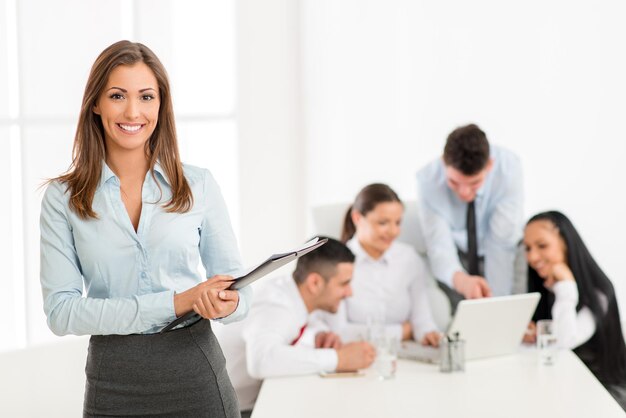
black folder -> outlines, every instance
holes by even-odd
[[[234,279],[234,283],[228,288],[231,290],[237,290],[242,288],[265,276],[273,271],[306,254],[316,249],[325,244],[329,240],[326,238],[323,239],[315,238],[308,242],[301,247],[291,251],[279,254],[274,254],[260,264],[250,269],[242,275]],[[159,333],[164,333],[168,331],[182,323],[195,318],[201,318],[194,310],[176,319],[163,328]]]

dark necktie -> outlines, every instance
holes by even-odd
[[[467,213],[467,243],[468,241],[467,249],[469,273],[471,275],[479,275],[478,261],[477,238],[476,228],[475,205],[474,200],[468,204]]]

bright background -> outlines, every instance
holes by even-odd
[[[525,169],[526,215],[553,208],[567,212],[616,288],[622,312],[626,312],[626,266],[621,260],[626,232],[623,160],[626,154],[622,120],[626,110],[626,4],[618,1],[579,2],[563,1],[512,3],[494,1],[341,0],[99,0],[0,0],[0,178],[4,179],[5,200],[0,209],[0,264],[5,268],[0,283],[0,351],[21,348],[56,339],[45,326],[38,280],[38,220],[42,181],[63,172],[69,165],[76,119],[88,70],[101,49],[122,38],[144,42],[160,56],[171,76],[182,154],[186,162],[210,168],[223,189],[246,264],[251,264],[278,250],[300,243],[313,233],[309,209],[318,205],[351,200],[361,187],[373,181],[387,182],[406,200],[416,199],[415,171],[441,153],[446,134],[459,125],[474,122],[483,128],[491,141],[519,153]]]

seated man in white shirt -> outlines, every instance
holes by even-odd
[[[523,197],[521,164],[519,158],[513,153],[500,147],[490,146],[485,134],[478,126],[472,124],[455,129],[448,137],[442,157],[434,160],[417,173],[421,222],[431,270],[451,299],[453,306],[460,298],[476,298],[512,294],[517,243],[521,240],[523,225]]]
[[[315,342],[308,345],[302,339],[310,313],[317,309],[332,312],[337,312],[340,301],[352,294],[350,283],[353,271],[354,255],[343,243],[329,238],[328,242],[316,250],[300,258],[292,276],[278,279],[267,283],[260,289],[256,289],[255,298],[247,318],[241,322],[215,330],[227,361],[227,369],[239,400],[242,417],[249,416],[259,391],[262,379],[271,377],[337,371],[350,371],[368,367],[375,358],[375,348],[364,342],[342,344],[338,336],[331,332],[319,332],[315,337]]]

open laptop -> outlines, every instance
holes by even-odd
[[[531,293],[507,296],[468,300],[463,300],[458,304],[456,313],[446,332],[450,336],[458,332],[461,339],[465,340],[465,360],[471,360],[509,354],[517,352],[528,324],[532,317],[540,298],[540,293]],[[436,363],[439,359],[439,348],[426,347],[417,342],[403,342],[398,354],[400,358]]]

